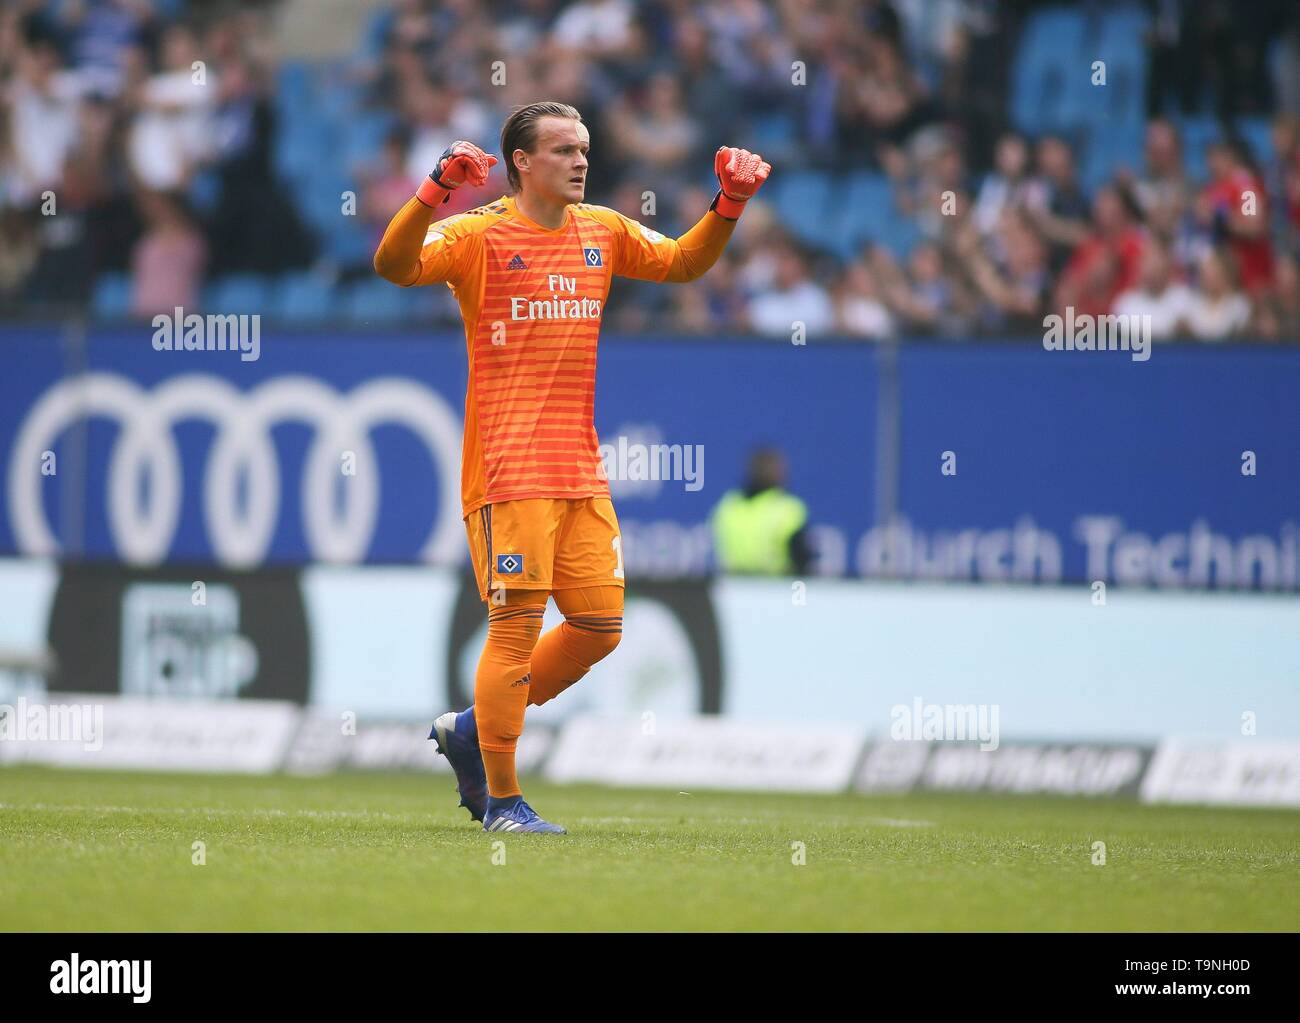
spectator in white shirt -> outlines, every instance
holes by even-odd
[[[1009,133],[1000,138],[996,147],[994,171],[985,178],[978,192],[973,213],[975,226],[981,235],[987,238],[995,234],[1001,225],[1004,213],[1026,204],[1034,193],[1036,186],[1029,176],[1029,152],[1027,144],[1021,136]]]
[[[194,66],[201,60],[198,42],[193,32],[185,26],[175,25],[167,29],[162,42],[163,69],[143,83],[140,94],[140,108],[131,127],[128,150],[131,168],[138,182],[147,188],[160,191],[172,191],[184,188],[197,167],[211,155],[213,126],[212,113],[218,92],[216,77],[207,65]]]
[[[1165,120],[1153,120],[1147,125],[1145,135],[1145,171],[1134,184],[1134,193],[1148,223],[1156,229],[1164,231],[1172,230],[1192,203],[1192,190],[1185,173],[1181,142],[1177,127]]]
[[[1167,340],[1187,331],[1187,324],[1195,299],[1192,289],[1174,278],[1172,261],[1166,248],[1154,240],[1149,240],[1141,259],[1138,287],[1123,293],[1117,298],[1113,311],[1116,315],[1131,316],[1151,316],[1151,337],[1156,340]]]
[[[421,181],[438,162],[444,150],[458,139],[484,138],[490,130],[485,107],[475,100],[459,94],[433,78],[423,78],[406,84],[403,96],[404,111],[412,123],[412,136],[407,152],[405,170],[414,180]]]
[[[60,69],[59,55],[49,42],[39,42],[19,51],[16,74],[7,92],[9,107],[9,149],[11,164],[4,199],[18,206],[33,205],[41,201],[41,194],[58,186],[78,131],[80,99],[77,81],[74,75]]]
[[[583,0],[563,10],[551,29],[552,41],[565,50],[583,51],[587,56],[599,59],[614,56],[632,42],[631,24],[634,11],[631,5],[623,0]]]
[[[798,325],[802,325],[805,336],[828,333],[834,325],[834,308],[827,292],[811,280],[807,271],[805,258],[793,247],[782,247],[777,258],[775,279],[772,288],[751,300],[748,311],[751,328],[767,336],[791,338]]]
[[[888,308],[881,299],[876,280],[864,257],[851,265],[845,273],[836,305],[838,329],[849,335],[879,340],[887,339],[893,336],[895,328],[893,318]]]
[[[1251,309],[1249,301],[1235,286],[1230,266],[1222,253],[1216,250],[1206,254],[1200,265],[1199,289],[1192,302],[1188,320],[1192,333],[1200,340],[1221,341],[1238,334],[1245,329],[1250,320]]]
[[[644,103],[639,107],[624,98],[611,104],[607,125],[609,135],[620,156],[634,166],[645,167],[659,177],[666,173],[678,170],[697,144],[699,131],[698,126],[686,110],[680,88],[673,76],[658,72],[646,83]]]

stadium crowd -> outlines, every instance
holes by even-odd
[[[775,165],[772,180],[720,261],[699,283],[668,289],[626,282],[615,287],[605,322],[614,330],[789,336],[796,320],[811,334],[869,338],[1039,336],[1047,312],[1150,314],[1155,338],[1300,340],[1300,17],[1294,4],[1264,0],[1238,18],[1219,0],[1120,5],[1140,16],[1144,90],[1131,97],[1136,144],[1085,180],[1085,147],[1109,131],[1108,111],[1091,137],[1060,124],[1029,133],[1016,118],[1014,54],[1042,4],[975,0],[716,0],[712,2],[401,0],[376,10],[346,58],[304,72],[314,84],[300,88],[276,49],[276,18],[291,0],[233,3],[174,0],[11,0],[0,17],[0,308],[8,317],[84,311],[101,318],[114,314],[100,286],[113,276],[129,282],[119,316],[201,306],[209,284],[230,276],[311,274],[334,290],[364,280],[377,235],[451,140],[468,137],[493,152],[502,117],[515,104],[547,97],[577,105],[594,134],[588,197],[673,234],[686,229],[710,203],[712,152],[722,143],[756,148]],[[877,196],[897,231],[856,230],[855,197]],[[353,187],[313,205],[303,199],[315,172]],[[483,191],[452,198],[449,215],[507,191],[501,173]],[[447,294],[419,310],[418,323],[459,321]],[[1215,121],[1214,137],[1190,144],[1182,127],[1189,118]],[[1118,5],[1085,4],[1083,25],[1100,24]],[[302,124],[334,118],[342,135],[306,132]],[[1267,128],[1249,139],[1235,129],[1246,121]],[[327,138],[363,140],[336,151]]]

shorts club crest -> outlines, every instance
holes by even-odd
[[[577,499],[526,499],[486,505],[465,519],[471,558],[480,595],[484,601],[507,590],[549,590],[599,585],[624,585],[622,545],[618,522],[610,498],[604,497]]]
[[[496,570],[498,574],[507,575],[517,575],[523,573],[524,561],[523,556],[518,554],[509,553],[497,555]]]

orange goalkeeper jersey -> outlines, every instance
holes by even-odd
[[[612,275],[662,282],[671,268],[678,243],[608,208],[586,204],[570,205],[562,227],[551,231],[522,216],[511,196],[430,225],[420,254],[420,275],[409,285],[446,282],[458,300],[465,325],[469,370],[462,462],[463,515],[468,515],[484,504],[528,498],[576,498],[608,496],[593,419],[598,331]]]

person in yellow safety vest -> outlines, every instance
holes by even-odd
[[[784,490],[786,467],[784,456],[774,447],[761,447],[751,454],[745,488],[727,491],[711,514],[717,564],[723,572],[741,574],[804,574],[813,556],[807,538],[807,510],[803,501]]]

